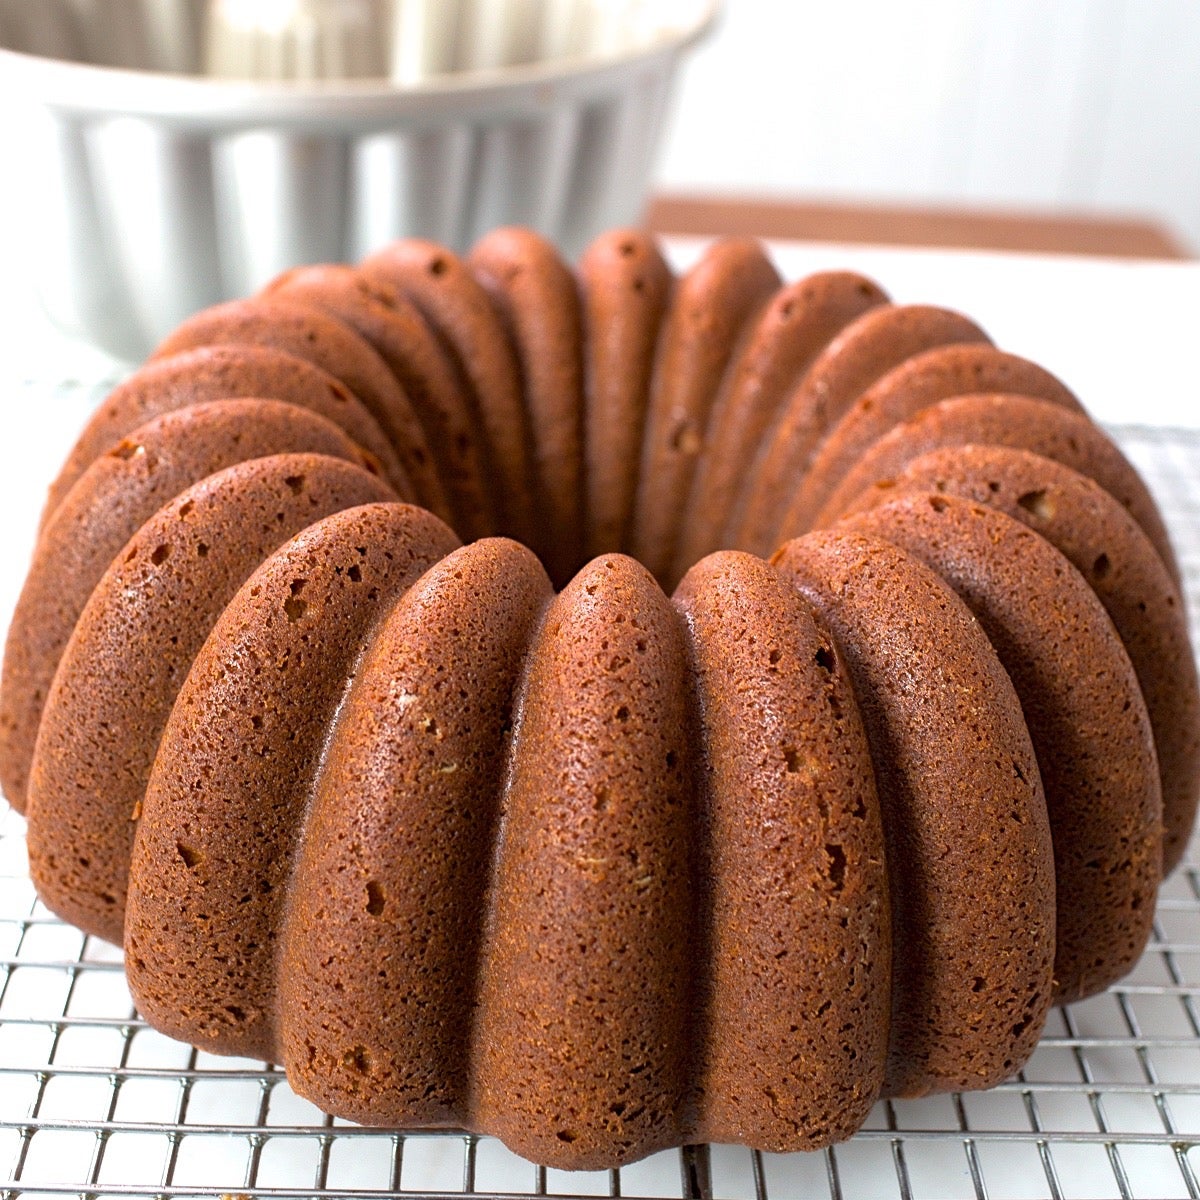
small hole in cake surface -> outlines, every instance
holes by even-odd
[[[1093,562],[1092,573],[1097,580],[1101,580],[1107,577],[1111,569],[1111,563],[1107,554],[1102,552]]]
[[[357,1045],[345,1051],[342,1060],[344,1066],[361,1074],[367,1074],[370,1069],[370,1059],[367,1049],[361,1045]]]
[[[685,455],[694,455],[699,453],[703,444],[701,436],[690,421],[686,420],[679,423],[673,431],[671,436],[670,443],[672,450]]]
[[[166,561],[170,554],[170,548],[169,544],[159,544],[152,552],[150,558],[152,563],[157,566]]]
[[[369,880],[366,885],[367,900],[366,905],[367,912],[374,917],[382,914],[386,906],[386,900],[383,887],[380,883],[374,880]]]
[[[109,456],[123,460],[128,460],[145,453],[144,446],[129,439],[124,439],[109,451]]]
[[[432,276],[439,277],[445,275],[449,269],[449,265],[446,259],[440,257],[436,257],[429,262],[428,271]]]
[[[187,869],[192,870],[202,861],[203,856],[199,850],[181,841],[177,841],[176,846],[177,853]]]
[[[189,500],[183,503],[180,507],[177,514],[180,519],[185,519],[193,510],[195,506],[195,501]]]
[[[622,705],[617,708],[615,716],[617,720],[623,723],[629,720],[630,712],[629,708],[625,705]]]
[[[303,491],[305,483],[305,475],[292,475],[285,478],[284,483],[292,493],[298,495]]]
[[[573,1143],[576,1139],[577,1135],[571,1131],[565,1130],[559,1130],[556,1135],[559,1140],[568,1144]]]
[[[284,610],[289,622],[295,623],[302,618],[308,607],[307,602],[294,595],[286,599],[284,603]]]
[[[942,514],[949,508],[949,502],[944,498],[940,496],[931,496],[929,499],[929,506],[935,513]]]
[[[836,891],[840,891],[844,884],[847,861],[844,849],[840,844],[831,843],[825,845],[825,851],[829,864],[828,876]]]
[[[1055,506],[1052,499],[1045,490],[1040,489],[1023,493],[1018,498],[1018,504],[1026,511],[1042,520],[1050,520],[1055,514]]]
[[[207,556],[209,554],[210,548],[208,544],[204,542],[199,542],[197,545],[197,555],[202,558]]]
[[[831,673],[835,670],[836,664],[836,660],[832,647],[820,646],[814,656],[814,660],[817,665],[826,672]]]

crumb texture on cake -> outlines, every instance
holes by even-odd
[[[1131,969],[1149,936],[1159,882],[1180,860],[1200,794],[1200,694],[1177,566],[1160,512],[1136,471],[1061,382],[945,308],[893,304],[876,283],[847,271],[784,283],[756,242],[719,240],[677,278],[647,234],[616,229],[595,240],[575,271],[536,233],[503,228],[461,257],[424,240],[399,241],[357,265],[307,266],[188,320],[97,409],[50,489],[32,564],[8,634],[0,692],[0,785],[27,821],[30,870],[42,901],[83,930],[122,945],[137,1008],[154,1027],[208,1050],[281,1062],[294,1088],[335,1115],[380,1126],[468,1128],[554,1167],[605,1169],[689,1141],[735,1142],[774,1152],[821,1148],[853,1134],[878,1098],[992,1086],[1023,1066],[1053,1004],[1092,995]]]

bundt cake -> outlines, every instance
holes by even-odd
[[[334,1114],[377,1125],[466,1127],[558,1167],[610,1167],[685,1141],[730,1141],[778,1151],[821,1147],[853,1133],[877,1098],[988,1086],[1015,1072],[1035,1047],[1049,1004],[1094,994],[1131,968],[1147,939],[1159,879],[1179,861],[1200,793],[1200,697],[1176,563],[1160,515],[1139,476],[1058,379],[994,345],[971,320],[939,308],[895,305],[867,278],[835,271],[784,286],[757,243],[719,241],[678,279],[645,234],[615,230],[590,246],[576,274],[535,234],[506,228],[462,258],[421,240],[395,243],[357,266],[300,267],[247,299],[195,315],[101,405],[51,488],[34,560],[8,636],[0,702],[0,775],[8,800],[27,815],[30,870],[45,904],[86,931],[124,945],[130,988],[150,1024],[202,1048],[281,1062],[295,1088]]]

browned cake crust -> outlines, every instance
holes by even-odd
[[[312,305],[343,322],[366,340],[385,362],[410,401],[451,502],[456,526],[469,538],[488,536],[498,528],[491,472],[468,388],[455,369],[452,359],[413,304],[395,288],[344,265],[319,265],[294,268],[270,283],[261,294]]]
[[[307,360],[341,380],[372,414],[393,445],[406,476],[420,502],[440,516],[450,518],[447,499],[419,421],[399,383],[375,350],[349,326],[311,306],[286,300],[257,298],[229,302],[204,310],[185,321],[157,347],[151,361],[161,360],[191,349],[221,345],[268,346]]]
[[[129,984],[140,1010],[166,1030],[204,1047],[276,1061],[282,1057],[278,1033],[277,943],[303,816],[321,763],[328,728],[376,624],[426,570],[456,546],[448,527],[421,508],[387,503],[350,508],[321,519],[272,553],[229,601],[192,666],[168,721],[148,784],[131,865],[125,938]],[[310,484],[305,475],[297,498],[304,499]]]
[[[929,306],[882,306],[874,307],[856,319],[829,342],[783,407],[759,449],[754,472],[747,482],[748,496],[742,508],[741,524],[731,531],[737,544],[758,554],[768,554],[778,541],[796,531],[781,528],[797,487],[826,434],[868,387],[907,359],[932,348],[949,344],[989,342],[980,328],[961,314]]]
[[[703,755],[699,793],[699,878],[707,920],[699,934],[711,971],[699,981],[693,1074],[697,1138],[714,1142],[751,1141],[775,1152],[813,1149],[848,1136],[862,1124],[882,1085],[888,1037],[891,987],[891,919],[879,807],[867,741],[849,680],[832,637],[803,598],[760,558],[728,552],[710,556],[687,573],[674,598],[689,628]]]
[[[740,527],[749,493],[745,464],[753,462],[781,407],[799,385],[827,345],[847,325],[871,309],[887,303],[887,296],[874,282],[852,272],[822,272],[780,288],[763,310],[714,402],[706,439],[707,452],[699,461],[685,517],[676,568],[682,574],[705,554],[732,542],[727,533]]]
[[[587,560],[582,534],[583,470],[583,378],[581,313],[576,279],[549,242],[528,230],[505,228],[488,233],[472,250],[467,263],[494,301],[515,348],[532,440],[533,495],[542,531],[543,560],[553,582],[561,588]]]
[[[933,451],[918,458],[896,477],[894,489],[867,493],[880,503],[914,491],[955,494],[994,507],[1034,529],[1064,555],[1088,582],[1110,616],[1135,670],[1153,730],[1160,773],[1164,816],[1163,875],[1174,869],[1182,855],[1194,820],[1200,788],[1200,693],[1182,597],[1147,537],[1124,508],[1098,485],[1062,464],[1025,451],[993,446],[962,446]]]
[[[1162,799],[1150,723],[1130,661],[1102,605],[1079,573],[1043,537],[999,511],[955,496],[930,493],[906,497],[848,519],[847,526],[887,539],[938,572],[975,613],[1015,687],[1038,759],[1053,837],[1057,888],[1055,998],[1063,1003],[1094,993],[1127,972],[1143,949],[1150,930],[1161,865]]]
[[[1012,394],[966,396],[942,401],[895,428],[871,446],[835,490],[816,521],[819,528],[852,511],[868,488],[890,490],[895,476],[916,457],[941,447],[974,444],[1024,449],[1063,464],[1090,478],[1119,501],[1148,536],[1178,586],[1181,577],[1162,518],[1142,479],[1112,440],[1085,416],[1048,402]]]
[[[554,1167],[611,1168],[658,1149],[711,1138],[777,1151],[825,1147],[853,1132],[878,1096],[989,1086],[1019,1068],[1034,1048],[1050,999],[1088,995],[1128,968],[1146,938],[1159,874],[1179,859],[1200,793],[1200,698],[1177,569],[1160,515],[1135,471],[1053,376],[998,349],[966,318],[932,307],[895,307],[861,276],[831,272],[783,287],[754,243],[722,243],[678,284],[648,237],[619,229],[592,246],[577,277],[536,234],[502,229],[463,259],[427,241],[401,241],[355,267],[304,267],[274,282],[267,295],[196,315],[101,405],[55,484],[0,678],[0,781],[26,814],[32,875],[42,901],[89,932],[124,943],[130,985],[147,1022],[206,1049],[282,1061],[295,1088],[339,1116],[390,1126],[460,1126]],[[857,516],[756,558],[821,507],[820,522]],[[588,546],[601,552],[569,580]]]
[[[50,489],[42,520],[42,529],[87,467],[128,435],[158,415],[208,401],[241,398],[279,399],[316,413],[342,428],[360,447],[380,462],[384,476],[403,494],[411,494],[411,488],[389,440],[377,422],[345,384],[309,361],[268,346],[214,345],[187,351],[145,364],[109,394],[86,425]]]
[[[437,564],[403,596],[380,626],[338,717],[316,788],[295,873],[305,886],[294,888],[281,940],[279,1027],[283,1062],[305,1092],[319,1103],[361,1120],[405,1126],[469,1124],[467,1086],[472,1022],[490,862],[499,820],[516,689],[535,627],[553,593],[544,571],[531,551],[505,539],[489,539],[456,551]]]
[[[304,409],[277,401],[237,400],[208,402],[159,416],[125,437],[90,465],[53,513],[39,540],[27,582],[17,604],[7,636],[4,676],[0,684],[0,781],[13,806],[24,812],[28,773],[45,701],[61,656],[89,598],[124,545],[156,512],[191,485],[234,464],[273,454],[308,452],[342,458],[374,473],[374,465],[337,426]]]
[[[473,392],[475,410],[479,413],[492,467],[496,475],[503,522],[499,531],[537,547],[537,529],[530,488],[532,477],[532,437],[521,393],[520,369],[513,346],[488,295],[462,260],[437,243],[405,238],[365,258],[359,267],[367,278],[391,285],[408,297],[432,327]]]
[[[787,543],[771,560],[827,621],[843,657],[863,715],[882,804],[893,918],[893,1003],[885,1091],[902,1096],[995,1083],[1012,1073],[1034,1049],[1050,1002],[1055,941],[1054,868],[1046,806],[1036,759],[1017,697],[979,624],[960,600],[933,572],[887,542],[852,531],[828,531]]]
[[[691,896],[696,864],[690,833],[696,818],[692,781],[698,762],[686,681],[687,653],[682,621],[644,566],[615,554],[590,563],[550,605],[529,655],[518,717],[481,966],[479,1006],[473,1034],[473,1105],[478,1121],[535,1161],[588,1168],[627,1161],[681,1141],[688,1076],[692,946]]]
[[[726,370],[741,354],[761,309],[779,285],[779,276],[757,242],[746,239],[729,239],[716,242],[679,281],[672,307],[661,332],[644,435],[631,552],[672,587],[677,578],[673,572],[676,536],[684,513],[696,465],[705,446],[710,414]]]
[[[636,230],[616,230],[593,241],[579,264],[584,323],[585,519],[588,556],[628,550],[655,349],[675,280],[652,238]]]
[[[181,685],[210,628],[244,580],[265,556],[316,518],[345,507],[388,497],[390,491],[381,481],[349,463],[323,456],[286,454],[239,463],[187,489],[140,528],[97,585],[68,644],[46,704],[30,774],[28,848],[32,877],[55,910],[86,930],[113,941],[121,941],[130,851],[159,742]]]
[[[867,389],[830,431],[815,454],[808,470],[799,480],[783,528],[796,532],[807,530],[832,491],[871,445],[895,426],[940,401],[962,395],[1005,393],[1042,399],[1075,411],[1083,411],[1078,401],[1060,381],[1039,366],[986,343],[963,343],[938,347],[905,360]]]

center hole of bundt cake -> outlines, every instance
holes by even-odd
[[[633,558],[652,574],[664,592],[670,595],[692,566],[711,553],[728,549],[747,551],[766,557],[774,550],[776,542],[726,535],[721,514],[680,505],[678,511],[650,517],[639,516],[639,512],[659,512],[653,508],[631,508],[626,514],[614,513],[612,506],[585,494],[572,504],[556,503],[535,485],[524,492],[496,489],[499,513],[493,529],[480,534],[470,521],[459,517],[451,523],[464,544],[493,533],[520,542],[536,554],[556,590],[561,592],[590,561],[614,553]]]

